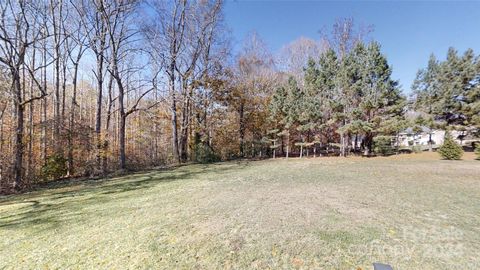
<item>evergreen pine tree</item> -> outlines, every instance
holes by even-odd
[[[415,97],[415,109],[425,113],[448,126],[464,126],[480,128],[480,61],[479,57],[475,57],[473,50],[469,49],[460,57],[454,48],[449,48],[446,60],[442,62],[437,61],[433,55],[431,56],[426,69],[422,69],[418,71],[417,76],[412,87]]]
[[[322,115],[322,121],[319,128],[326,140],[327,145],[333,141],[334,130],[337,128],[337,121],[334,119],[339,107],[339,102],[335,99],[334,99],[337,88],[336,81],[337,83],[338,63],[338,59],[334,50],[330,49],[321,55],[318,66],[318,76],[315,82],[319,91],[317,95],[321,101]]]
[[[422,112],[430,116],[436,115],[440,114],[442,108],[441,97],[439,86],[439,79],[440,65],[433,53],[430,57],[427,67],[418,71],[412,87],[413,92],[415,96],[414,109],[418,111]]]
[[[363,143],[366,156],[373,150],[373,140],[376,135],[396,135],[403,126],[404,116],[405,99],[402,95],[398,86],[398,82],[391,78],[392,71],[385,57],[381,52],[380,44],[373,42],[366,47],[360,44],[352,51],[356,69],[352,76],[356,78],[352,87],[354,95],[354,100],[357,104],[351,112],[352,121],[346,127],[347,131],[361,133],[364,137]]]
[[[460,160],[463,154],[463,150],[461,146],[455,142],[450,133],[448,131],[445,133],[445,137],[443,145],[440,147],[438,151],[443,158],[449,160]]]
[[[296,80],[292,77],[290,77],[286,85],[281,87],[277,88],[273,95],[269,106],[270,110],[270,117],[275,120],[278,120],[283,130],[278,135],[286,137],[286,157],[288,158],[289,153],[290,135],[290,130],[293,126],[298,124],[300,117],[302,113],[301,109],[303,105],[304,99],[304,94],[298,86]]]

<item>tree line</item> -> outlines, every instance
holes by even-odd
[[[422,127],[428,127],[430,136],[429,145],[432,151],[432,131],[437,129],[462,131],[461,140],[468,135],[477,139],[480,135],[480,56],[476,56],[471,48],[461,55],[453,48],[449,48],[445,61],[438,61],[434,55],[430,57],[427,67],[419,70],[412,86],[412,92],[410,96],[403,95],[398,82],[392,78],[392,71],[386,57],[382,54],[380,44],[376,42],[366,42],[360,39],[354,39],[349,43],[346,38],[330,42],[331,46],[324,51],[317,60],[309,59],[300,77],[291,75],[286,83],[274,91],[270,105],[271,118],[276,123],[269,136],[271,141],[282,143],[271,147],[280,149],[287,154],[292,141],[300,150],[302,155],[303,148],[323,149],[325,154],[329,155],[329,148],[336,148],[338,153],[343,156],[353,153],[372,154],[375,146],[388,147],[398,146],[398,137],[407,127],[412,127],[415,132],[421,132]],[[336,36],[346,37],[354,30],[349,27],[339,30],[334,27],[334,31],[344,33]],[[351,25],[349,20],[344,20],[343,25]],[[376,149],[381,155],[385,149]]]
[[[1,15],[0,33],[1,95],[0,182],[4,188],[22,189],[35,182],[68,176],[89,175],[101,175],[116,170],[186,161],[188,145],[194,121],[202,118],[201,111],[208,113],[212,105],[203,100],[209,96],[223,70],[222,60],[229,53],[221,11],[223,1],[147,1],[127,0],[123,1],[71,0],[7,0],[0,3]],[[172,140],[167,147],[166,140]]]
[[[410,98],[403,95],[379,43],[370,40],[371,27],[357,27],[352,18],[340,19],[317,41],[303,37],[287,45],[276,55],[270,51],[259,35],[253,32],[246,37],[239,51],[233,54],[232,39],[223,19],[223,1],[87,0],[1,0],[0,45],[0,186],[3,192],[27,188],[33,184],[65,177],[104,175],[119,170],[129,170],[195,161],[206,162],[243,157],[263,156],[279,148],[286,156],[290,152],[303,154],[303,149],[343,155],[361,151],[370,155],[376,137],[397,134],[409,124],[404,113],[411,108],[422,112],[425,119],[446,120],[446,124],[478,128],[479,59],[470,49],[461,57],[452,49],[445,63],[432,58],[427,68],[420,71],[413,87],[415,95]]]

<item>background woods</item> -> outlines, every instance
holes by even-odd
[[[372,27],[356,27],[352,18],[340,19],[316,41],[302,37],[283,48],[278,55],[272,53],[257,33],[250,33],[237,49],[232,44],[228,29],[223,20],[223,1],[77,0],[5,0],[0,2],[0,185],[3,192],[25,188],[36,183],[65,177],[103,175],[118,170],[134,169],[193,161],[206,162],[242,157],[262,157],[275,151],[277,155],[346,155],[354,153],[369,155],[374,151],[376,139],[381,136],[396,136],[410,124],[406,111],[414,110],[421,113],[423,125],[461,127],[465,130],[478,129],[480,122],[480,60],[471,49],[460,56],[455,49],[450,49],[444,62],[432,56],[426,68],[419,71],[410,99],[403,95],[380,44],[370,39]]]
[[[1,134],[0,143],[1,150],[0,167],[1,186],[4,190],[24,188],[35,182],[51,180],[67,176],[100,175],[113,171],[182,162],[194,159],[195,143],[212,152],[210,127],[213,117],[213,92],[220,87],[227,73],[222,61],[228,57],[228,42],[223,24],[221,1],[107,1],[73,0],[17,1],[1,2],[0,49],[1,74],[0,121]]]

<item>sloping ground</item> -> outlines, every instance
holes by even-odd
[[[202,269],[225,268],[262,268],[371,269],[371,263],[377,261],[391,264],[397,269],[480,269],[480,162],[472,160],[456,161],[440,161],[435,153],[417,155],[405,155],[386,158],[330,158],[274,160],[184,166],[171,171],[155,171],[118,178],[107,181],[93,181],[1,199],[0,204],[0,268],[33,269],[93,269],[198,268]]]

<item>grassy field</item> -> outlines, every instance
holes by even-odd
[[[237,269],[241,268],[358,269],[372,269],[371,262],[383,262],[393,265],[395,269],[480,269],[480,163],[469,154],[464,161],[442,161],[434,152],[381,158],[321,158],[230,162],[207,165],[190,165],[167,171],[152,171],[101,181],[73,182],[66,186],[0,199],[0,268],[35,269],[152,269],[164,268]]]

